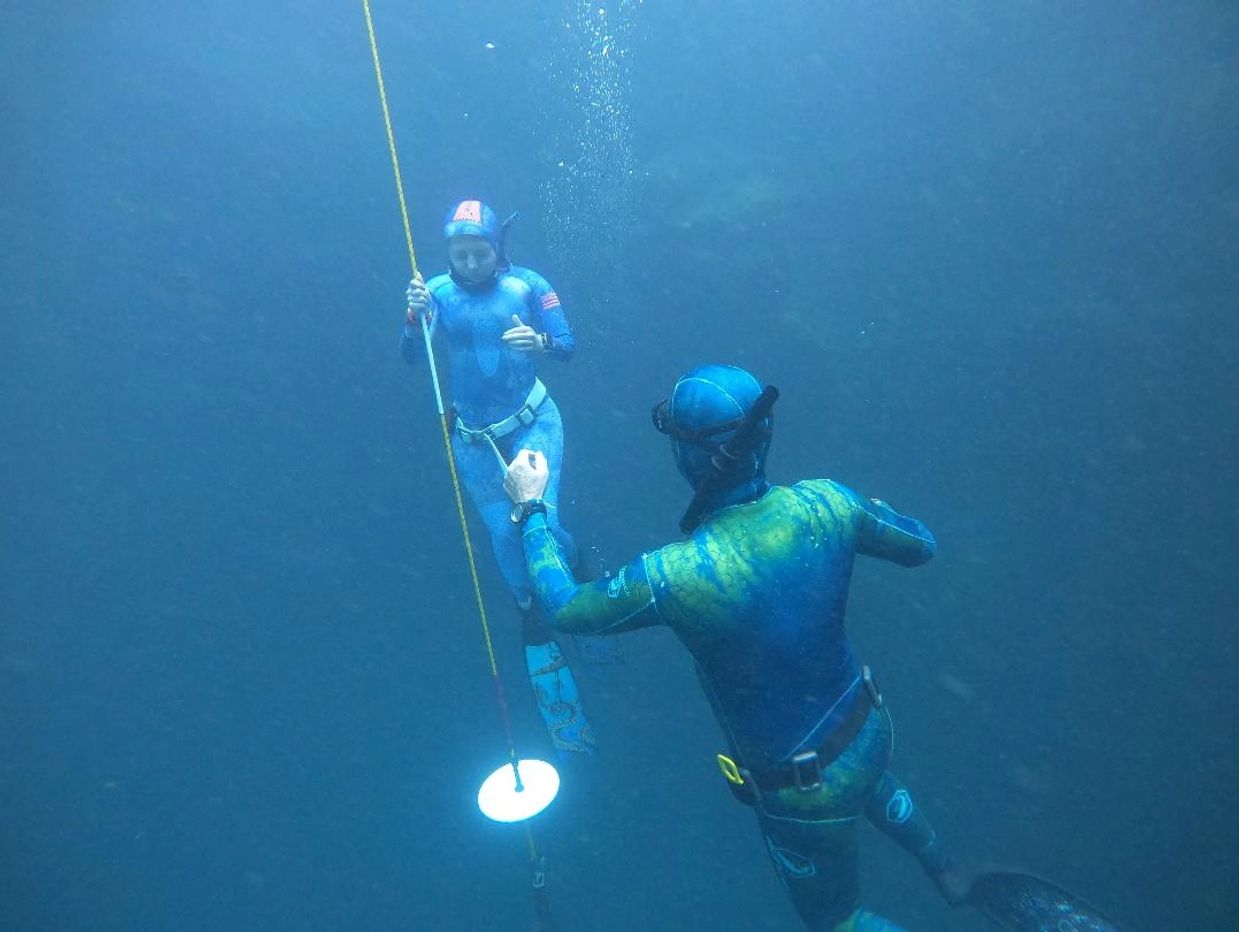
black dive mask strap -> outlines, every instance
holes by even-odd
[[[773,405],[780,395],[778,389],[768,384],[741,421],[733,436],[727,441],[718,446],[711,458],[712,472],[702,480],[680,523],[681,532],[691,533],[700,523],[715,493],[731,479],[742,458],[752,453],[760,441],[770,434],[770,429],[762,427],[762,422],[771,416]]]
[[[741,427],[746,419],[746,415],[698,430],[692,430],[675,426],[670,416],[668,399],[664,399],[655,405],[650,413],[654,427],[661,433],[679,442],[692,444],[714,452],[719,446],[711,439],[720,434],[734,431]]]

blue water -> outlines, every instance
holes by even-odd
[[[375,16],[420,263],[429,275],[445,266],[437,225],[451,200],[476,194],[521,215],[511,252],[555,281],[580,338],[577,359],[545,375],[566,419],[565,522],[609,566],[672,538],[687,495],[646,413],[680,371],[705,360],[742,363],[782,389],[772,478],[835,477],[925,519],[941,540],[940,558],[916,573],[863,565],[851,599],[851,629],[888,693],[898,732],[895,765],[958,852],[1037,871],[1079,891],[1136,929],[1230,930],[1239,911],[1236,594],[1239,229],[1239,7],[1218,2],[663,2],[399,4],[376,0]],[[0,928],[14,930],[528,929],[532,923],[525,835],[478,816],[472,794],[505,752],[426,372],[405,367],[396,352],[408,266],[360,4],[323,2],[8,5],[0,45]],[[677,643],[658,630],[626,638],[623,665],[583,667],[581,679],[604,753],[596,765],[565,767],[562,798],[535,824],[561,929],[797,929],[747,811],[733,803],[711,762],[721,740]],[[948,910],[906,857],[870,831],[863,840],[864,901],[915,931],[985,929],[983,920]],[[519,744],[542,754],[507,602],[484,546],[480,563]]]

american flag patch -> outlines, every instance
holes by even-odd
[[[560,306],[560,301],[556,293],[552,291],[542,296],[540,300],[541,306],[543,310],[548,310]]]
[[[460,203],[457,208],[451,222],[459,222],[463,221],[481,224],[481,202],[477,200],[468,200]]]

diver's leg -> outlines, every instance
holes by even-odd
[[[525,568],[523,550],[518,550],[520,576],[516,572],[513,554],[499,555],[507,549],[508,541],[492,531],[492,537],[501,568],[507,567],[504,574],[513,593],[521,620],[521,628],[527,670],[540,713],[554,746],[558,751],[590,754],[597,753],[592,728],[586,717],[578,686],[560,645],[550,628],[543,622],[537,601],[533,598]],[[496,523],[501,520],[510,528],[518,530],[504,512],[502,518],[495,516]],[[516,547],[521,547],[518,537]]]
[[[548,507],[547,520],[559,546],[564,561],[579,582],[591,581],[595,575],[594,569],[585,565],[582,553],[567,530],[561,525],[559,505],[563,457],[563,429],[559,410],[549,398],[540,408],[537,420],[518,434],[519,445],[514,450],[522,447],[542,451],[547,458],[549,479],[543,498]],[[603,664],[616,664],[622,660],[617,640],[613,638],[584,637],[576,640],[578,653],[588,661]]]
[[[519,606],[528,606],[532,597],[520,535],[520,528],[510,521],[512,504],[503,487],[504,474],[490,445],[484,442],[467,444],[455,433],[452,440],[457,470],[474,505],[487,528],[495,558],[505,582]]]
[[[953,905],[965,904],[978,910],[1002,927],[1010,929],[1069,929],[1093,932],[1118,932],[1118,927],[1098,910],[1076,895],[1036,876],[1013,870],[992,870],[982,873],[972,865],[955,861],[945,850],[935,831],[905,786],[887,771],[866,811],[869,820],[916,858],[946,900]]]
[[[878,915],[860,909],[857,853],[858,823],[866,801],[886,767],[890,751],[890,719],[874,710],[852,744],[822,772],[822,788],[809,794],[792,788],[764,796],[756,810],[768,852],[778,875],[806,927],[813,932],[901,932],[901,927]]]
[[[894,775],[888,771],[883,773],[873,797],[866,808],[866,816],[881,831],[918,859],[926,871],[933,873],[945,869],[951,863],[934,829],[907,789]]]
[[[530,681],[547,731],[557,751],[589,755],[598,753],[592,726],[587,719],[576,680],[559,643],[541,619],[539,607],[536,602],[521,611],[525,658]]]
[[[544,723],[556,751],[592,754],[597,752],[592,728],[586,718],[578,687],[560,645],[543,621],[529,581],[521,536],[522,529],[510,520],[511,503],[503,488],[503,472],[493,451],[486,445],[475,445],[489,456],[492,482],[482,482],[476,492],[470,489],[490,532],[496,559],[513,595],[521,617],[522,636],[528,676]],[[502,438],[498,444],[500,453],[508,460],[523,448],[539,451],[547,456],[550,481],[543,498],[548,507],[547,520],[556,529],[558,476],[562,461],[562,434],[557,411],[548,398],[534,422]],[[574,554],[571,539],[567,537],[569,552]]]
[[[795,818],[780,812],[776,815],[759,811],[758,818],[765,844],[776,873],[807,929],[817,932],[830,932],[843,926],[855,913],[859,897],[856,816],[849,816],[833,819],[814,819],[809,812]]]
[[[967,892],[967,880],[957,875],[956,866],[945,850],[933,827],[906,787],[888,771],[883,774],[875,792],[866,809],[866,816],[881,831],[915,857],[946,899],[953,904],[959,902]]]
[[[497,563],[520,613],[527,670],[540,713],[555,748],[560,751],[592,753],[596,750],[592,729],[585,717],[576,682],[564,659],[562,650],[550,631],[538,618],[538,608],[532,596],[520,535],[522,530],[510,520],[511,504],[503,488],[503,475],[493,449],[486,443],[467,444],[457,435],[453,435],[453,448],[458,471],[474,504],[488,529]]]
[[[558,409],[553,400],[548,397],[539,409],[537,419],[530,425],[516,432],[514,438],[513,453],[522,447],[542,452],[547,460],[549,477],[547,486],[543,494],[543,500],[547,506],[547,522],[559,545],[566,564],[575,570],[578,560],[577,548],[572,537],[561,525],[559,506],[564,444],[562,420]]]
[[[526,665],[539,710],[552,743],[557,751],[592,756],[598,752],[592,727],[586,716],[576,680],[558,642],[536,616],[537,604],[525,611],[522,625]]]

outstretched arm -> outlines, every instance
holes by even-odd
[[[912,567],[925,563],[935,555],[937,546],[934,536],[920,520],[898,513],[889,505],[877,499],[865,499],[853,493],[857,534],[857,549],[861,553],[890,561],[903,566]]]
[[[533,510],[525,517],[522,538],[527,567],[534,591],[553,628],[579,634],[611,634],[657,623],[658,619],[652,591],[647,578],[643,557],[638,558],[620,570],[616,576],[579,584],[564,559],[556,539],[548,525],[544,509],[540,512]],[[504,482],[506,491],[514,502],[539,502],[549,479],[546,457],[541,453],[522,448],[508,467]]]
[[[522,536],[527,565],[535,593],[553,629],[579,634],[605,635],[618,633],[658,623],[652,591],[646,576],[643,557],[639,557],[621,569],[616,576],[579,584],[563,559],[557,542],[543,514],[533,514],[526,521]]]

